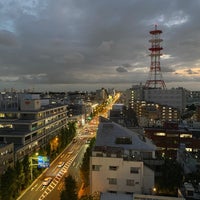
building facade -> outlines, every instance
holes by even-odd
[[[144,101],[138,101],[134,103],[134,110],[138,119],[138,121],[139,125],[143,127],[162,126],[164,122],[169,121],[176,121],[176,122],[180,120],[180,111],[176,108],[169,106],[165,105],[161,105],[157,103],[151,103]]]
[[[0,144],[0,175],[5,172],[5,170],[9,167],[13,167],[14,165],[14,144],[12,143],[8,144]]]
[[[14,109],[0,109],[0,144],[7,144],[14,143],[15,161],[23,159],[25,155],[29,155],[47,144],[51,138],[55,137],[59,133],[62,128],[67,126],[67,106],[62,104],[49,104],[45,101],[44,105],[40,99],[39,95],[27,95],[21,95],[18,99],[18,106]]]
[[[93,193],[97,192],[128,193],[146,193],[150,194],[154,186],[154,172],[144,164],[143,160],[147,159],[151,159],[155,158],[155,151],[156,147],[148,140],[134,132],[106,119],[101,118],[97,133],[96,142],[90,160],[90,192]]]
[[[199,157],[200,155],[200,139],[199,130],[185,128],[183,127],[180,128],[177,123],[168,122],[162,127],[148,127],[144,128],[144,132],[145,136],[152,140],[157,147],[156,153],[160,156],[165,157],[165,156],[169,157],[173,157],[176,158],[177,154],[177,150],[179,149],[180,145],[181,144],[185,144],[186,150],[187,151]]]
[[[132,108],[134,107],[134,103],[137,101],[141,101],[144,100],[144,85],[143,87],[141,83],[140,85],[133,85],[129,90],[128,88],[125,92],[125,106],[128,107]]]
[[[172,89],[165,90],[159,89],[150,89],[144,90],[144,100],[148,102],[152,102],[157,103],[161,105],[165,105],[179,109],[180,112],[183,112],[186,107],[187,101],[187,92],[185,89],[181,88],[174,89],[174,88]]]

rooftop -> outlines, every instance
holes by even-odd
[[[105,118],[100,117],[100,122],[98,128],[96,139],[96,146],[100,146],[119,147],[123,149],[131,150],[148,151],[154,151],[156,150],[156,146],[148,139],[134,131],[133,131],[121,126],[120,125]]]

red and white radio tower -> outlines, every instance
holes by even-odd
[[[150,68],[149,77],[147,81],[146,82],[145,87],[150,89],[155,88],[166,89],[166,86],[164,81],[162,78],[162,76],[160,64],[160,56],[162,55],[161,50],[163,49],[160,45],[160,44],[163,40],[160,37],[161,32],[162,34],[162,30],[158,30],[157,27],[157,25],[155,25],[155,29],[149,32],[152,36],[152,37],[149,41],[151,44],[151,48],[148,49],[151,51],[150,58],[151,56],[151,64]]]

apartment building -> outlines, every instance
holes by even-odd
[[[7,98],[1,97],[0,124],[0,144],[14,144],[15,161],[23,159],[25,155],[29,155],[48,143],[51,138],[56,136],[59,132],[61,128],[66,127],[67,123],[67,106],[59,103],[50,104],[46,98],[44,101],[40,98],[39,94],[15,94],[15,97],[10,96],[11,100]],[[12,101],[12,104],[8,103]],[[7,106],[1,106],[5,104]]]
[[[187,104],[189,93],[186,89],[182,88],[174,88],[165,90],[161,89],[145,89],[145,87],[141,84],[139,85],[134,85],[129,89],[127,89],[124,93],[126,98],[125,101],[125,105],[128,107],[134,108],[134,103],[138,101],[144,101],[152,103],[158,103],[156,104],[172,107],[177,109],[181,112],[184,110]],[[193,94],[192,98],[194,96]]]
[[[95,146],[94,146],[90,160],[90,191],[92,194],[96,192],[127,193],[133,194],[134,193],[144,193],[151,194],[154,186],[154,171],[149,168],[142,162],[146,159],[154,159],[156,147],[147,139],[138,134],[107,119],[101,117],[100,122],[97,133]]]
[[[144,90],[144,100],[148,102],[152,102],[157,103],[161,105],[165,105],[176,108],[181,112],[186,108],[187,100],[187,92],[185,89],[181,88],[176,88],[166,90],[158,89],[150,89]]]
[[[98,90],[96,90],[96,97],[95,98],[97,102],[101,104],[102,103],[106,101],[108,97],[109,94],[108,93],[107,89],[103,88],[102,88]]]
[[[12,143],[10,144],[0,144],[0,175],[5,172],[5,171],[9,166],[12,167],[14,166],[14,144]]]
[[[187,104],[189,105],[193,104],[198,105],[200,104],[200,91],[188,91],[187,100]]]
[[[162,126],[165,121],[179,121],[180,119],[180,113],[179,109],[169,106],[165,105],[161,105],[157,103],[151,103],[144,101],[138,101],[134,103],[133,107],[137,117],[139,125],[143,127]]]
[[[194,154],[195,155],[199,156],[200,148],[200,139],[199,130],[198,128],[195,132],[195,129],[190,129],[186,127],[179,127],[178,123],[174,122],[167,122],[161,127],[148,127],[144,128],[144,132],[145,136],[152,140],[157,147],[157,149],[156,153],[160,156],[175,157],[177,156],[177,150],[179,149],[180,145],[181,144],[185,144],[186,150],[186,151]]]
[[[125,106],[128,107],[132,108],[134,107],[134,103],[137,101],[141,101],[144,100],[144,85],[143,87],[141,83],[140,85],[134,85],[130,88],[125,91]]]

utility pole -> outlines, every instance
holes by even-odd
[[[34,156],[36,157],[29,157],[30,161],[30,168],[31,176],[31,180],[33,180],[33,166],[38,166],[38,163],[37,161],[37,164],[33,164],[33,160],[37,160],[38,161],[38,156]]]

